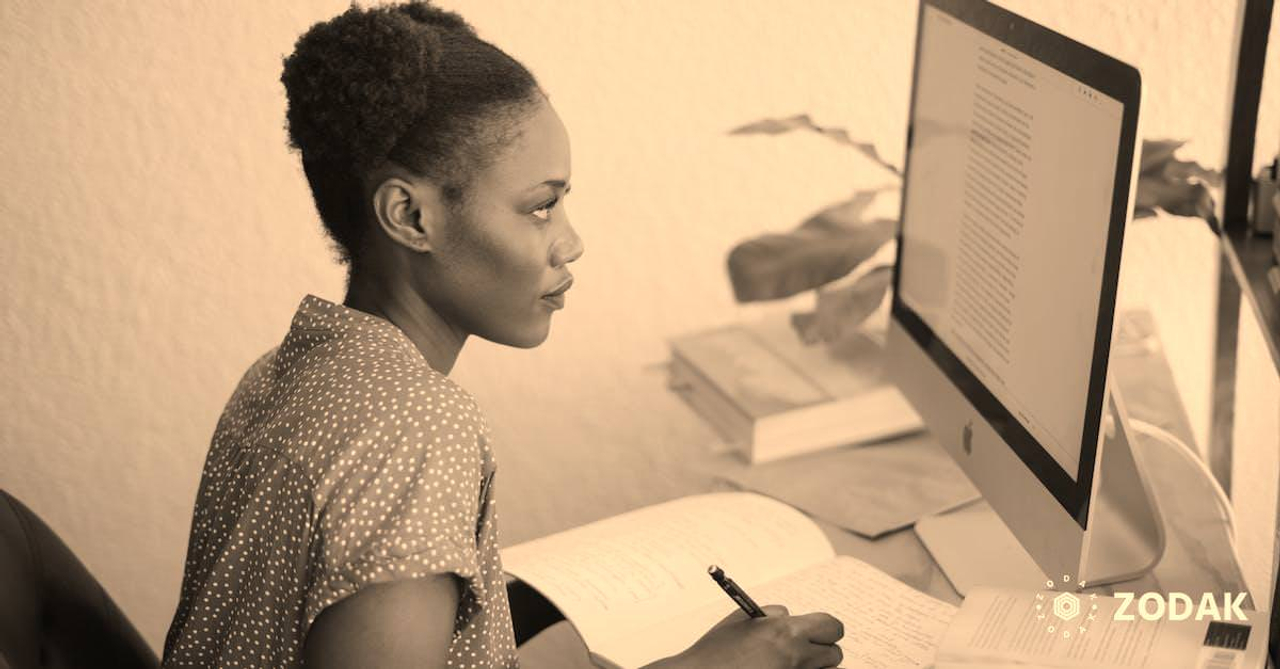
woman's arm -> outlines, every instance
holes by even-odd
[[[559,609],[536,590],[520,580],[513,580],[507,583],[507,592],[513,625],[516,644],[521,645],[547,628],[565,618]]]
[[[392,669],[403,667],[445,667],[460,597],[460,584],[456,577],[446,574],[424,578],[392,581],[368,586],[330,606],[320,613],[304,639],[303,664],[310,668],[384,667]]]

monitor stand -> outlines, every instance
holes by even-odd
[[[1135,453],[1133,436],[1123,404],[1113,386],[1104,420],[1105,437],[1094,509],[1084,547],[1087,554],[1084,564],[1086,585],[1091,586],[1122,582],[1143,575],[1157,564],[1164,553],[1166,532],[1157,502],[1139,466],[1143,455]],[[947,513],[922,518],[916,525],[915,531],[958,593],[964,596],[975,584],[1023,589],[1043,587],[1049,580],[994,511],[982,499]]]

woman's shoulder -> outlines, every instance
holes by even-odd
[[[393,357],[360,362],[338,361],[329,368],[317,388],[324,388],[304,426],[301,442],[310,445],[305,460],[326,470],[338,462],[381,460],[393,453],[400,458],[432,458],[437,451],[447,450],[453,453],[474,451],[478,454],[488,447],[489,429],[486,417],[474,397],[458,383],[419,360]]]
[[[449,504],[475,501],[485,476],[494,467],[487,421],[473,397],[457,383],[438,372],[428,371],[419,374],[397,373],[366,386],[368,392],[358,395],[366,404],[349,411],[331,413],[332,418],[314,423],[315,433],[304,436],[300,464],[314,483],[314,502],[317,507],[343,506],[358,498],[371,495],[399,504],[416,495],[446,496]]]
[[[344,381],[347,392],[365,399],[374,417],[415,417],[420,420],[447,415],[462,415],[483,422],[483,417],[476,399],[459,383],[433,368],[415,350],[414,355],[392,355],[343,360],[338,366],[336,377]]]
[[[324,394],[330,401],[343,405],[361,407],[373,412],[393,409],[398,412],[421,410],[439,403],[477,408],[474,398],[459,384],[431,367],[419,352],[406,342],[388,342],[361,336],[338,336],[317,342],[303,351],[295,351],[287,344],[281,347],[281,353],[265,359],[258,364],[274,365],[281,377],[290,377],[288,386]]]

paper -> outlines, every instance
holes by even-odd
[[[845,658],[840,666],[845,669],[913,669],[930,666],[937,646],[957,608],[923,594],[859,560],[841,556],[765,584],[741,584],[754,599],[763,604],[782,604],[793,615],[824,611],[844,623],[845,637],[839,643]],[[720,594],[705,605],[688,612],[670,615],[644,627],[628,630],[624,638],[616,638],[609,646],[609,658],[624,667],[640,666],[656,658],[682,652],[737,607],[732,601]],[[655,644],[661,644],[661,650],[655,655]]]
[[[816,517],[870,538],[910,526],[922,517],[954,508],[977,498],[978,492],[950,457],[927,434],[865,446],[828,451],[755,466],[748,466],[725,459],[715,464],[713,474],[743,488],[761,493],[788,503]]]
[[[1120,599],[1100,596],[1077,595],[1081,611],[1067,623],[1053,613],[1053,599],[1061,593],[974,588],[944,636],[936,656],[936,669],[1038,667],[1058,669],[1237,669],[1261,666],[1266,644],[1266,630],[1235,622],[1144,620],[1137,614],[1132,621],[1114,621],[1114,614],[1122,603]],[[1264,615],[1254,614],[1263,626],[1268,623]],[[1126,610],[1133,614],[1137,603],[1131,603]]]
[[[823,611],[843,621],[846,635],[842,646],[846,669],[911,669],[927,666],[955,608],[919,592],[871,566],[849,556],[836,557],[824,534],[812,520],[783,503],[751,493],[718,493],[685,498],[610,518],[502,551],[506,570],[534,587],[556,604],[579,632],[591,652],[623,667],[636,667],[683,652],[737,607],[707,575],[707,565],[718,564],[761,605],[782,604],[795,614]]]
[[[741,584],[757,602],[785,605],[792,616],[821,611],[834,616],[844,624],[846,635],[839,644],[846,657],[840,666],[846,669],[909,669],[928,666],[933,658],[936,647],[957,608],[923,594],[855,558],[840,556],[765,584]],[[706,630],[734,611],[736,605],[722,595],[709,604],[686,614],[670,617],[635,632],[636,648],[633,654],[620,656],[622,666],[636,666],[652,655],[643,648],[654,639],[682,637],[688,642],[675,653],[691,644]]]
[[[633,635],[637,629],[682,610],[692,610],[711,602],[733,605],[707,574],[707,566],[717,563],[739,583],[764,583],[834,556],[834,552],[822,531],[800,512],[766,497],[741,493],[719,493],[685,498],[617,516],[504,550],[502,554],[505,570],[532,585],[558,606],[593,650],[613,649],[617,634]],[[662,640],[681,652],[712,625],[685,628],[675,639]]]
[[[935,650],[956,611],[956,607],[923,594],[863,562],[845,556],[792,575],[759,589],[761,598],[784,603],[793,614],[821,610],[834,616],[844,624],[847,636],[839,643],[845,658],[840,666],[849,669],[889,669],[927,666],[934,658]]]

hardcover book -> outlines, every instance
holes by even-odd
[[[760,463],[826,448],[875,441],[923,429],[921,420],[898,390],[884,378],[883,345],[866,333],[855,333],[835,345],[805,345],[786,321],[774,318],[747,325],[734,325],[678,338],[671,342],[670,385],[687,403],[716,429],[725,440],[739,448],[749,462]]]

